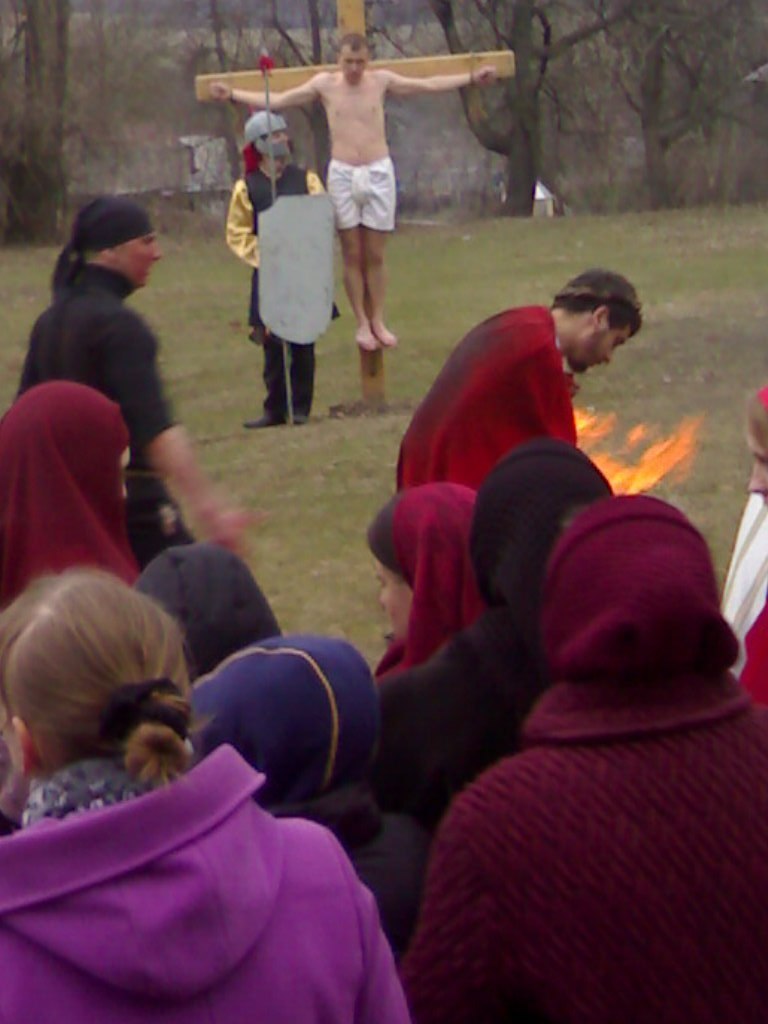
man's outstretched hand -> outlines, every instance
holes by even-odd
[[[491,84],[496,81],[498,76],[495,65],[485,65],[480,67],[472,73],[472,84],[483,86]]]
[[[221,102],[229,101],[232,97],[232,88],[228,85],[226,83],[217,81],[210,84],[209,89],[209,94],[212,99]]]

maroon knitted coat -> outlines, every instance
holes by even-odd
[[[650,498],[625,498],[604,500],[581,515],[556,548],[548,573],[543,612],[544,644],[555,678],[565,679],[542,697],[527,723],[525,752],[496,764],[457,799],[438,833],[417,935],[404,964],[405,983],[417,1024],[486,1024],[503,1021],[592,1024],[763,1024],[768,1020],[768,712],[756,709],[725,669],[735,656],[735,641],[718,613],[715,580],[703,540],[678,512]]]

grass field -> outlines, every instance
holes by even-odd
[[[330,418],[329,407],[359,398],[358,363],[349,315],[343,315],[318,345],[315,415],[309,426],[251,433],[242,429],[242,420],[261,411],[261,353],[246,341],[245,324],[249,274],[226,250],[216,224],[207,231],[178,230],[163,236],[165,260],[157,266],[151,285],[132,300],[162,338],[163,371],[179,417],[197,438],[205,465],[226,490],[244,505],[267,510],[270,518],[250,535],[250,562],[285,628],[348,636],[373,660],[382,652],[384,630],[363,531],[371,516],[392,491],[398,443],[413,408],[453,346],[471,325],[509,305],[547,302],[571,275],[598,264],[626,273],[638,286],[647,316],[643,332],[619,352],[613,364],[583,377],[577,404],[619,416],[616,432],[605,446],[621,459],[625,433],[639,421],[653,425],[661,436],[670,433],[685,416],[705,416],[693,469],[685,481],[664,483],[656,492],[680,505],[707,535],[722,574],[743,503],[749,461],[743,443],[742,408],[747,393],[768,379],[768,209],[747,207],[732,210],[541,221],[498,220],[426,227],[401,226],[391,244],[389,320],[402,339],[399,351],[387,357],[387,388],[390,410],[377,416]],[[30,326],[47,301],[53,249],[0,249],[1,360],[0,409],[12,399]],[[339,284],[339,305],[347,312]]]

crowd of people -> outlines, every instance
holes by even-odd
[[[157,367],[157,339],[123,301],[145,278],[160,250],[145,214],[134,203],[102,197],[81,211],[54,273],[54,300],[33,329],[17,398],[0,421],[0,824],[0,1020],[350,1024],[568,1024],[764,1022],[768,1011],[768,711],[767,527],[749,505],[734,554],[723,612],[707,543],[686,515],[654,497],[620,497],[577,444],[571,404],[575,375],[605,361],[642,327],[641,305],[631,282],[609,270],[583,271],[558,291],[551,306],[508,310],[475,327],[450,356],[404,435],[392,496],[372,515],[366,533],[392,638],[375,671],[346,639],[285,634],[238,549],[249,518],[214,490],[197,463],[192,440],[173,419]],[[768,388],[747,408],[753,501],[768,502]],[[174,494],[188,505],[206,539],[197,542],[178,514]]]

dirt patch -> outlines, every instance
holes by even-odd
[[[399,414],[411,411],[415,403],[406,401],[392,402],[386,402],[378,404],[370,404],[360,400],[348,403],[342,403],[330,406],[328,412],[329,418],[336,419],[370,417],[376,417],[391,414]]]

